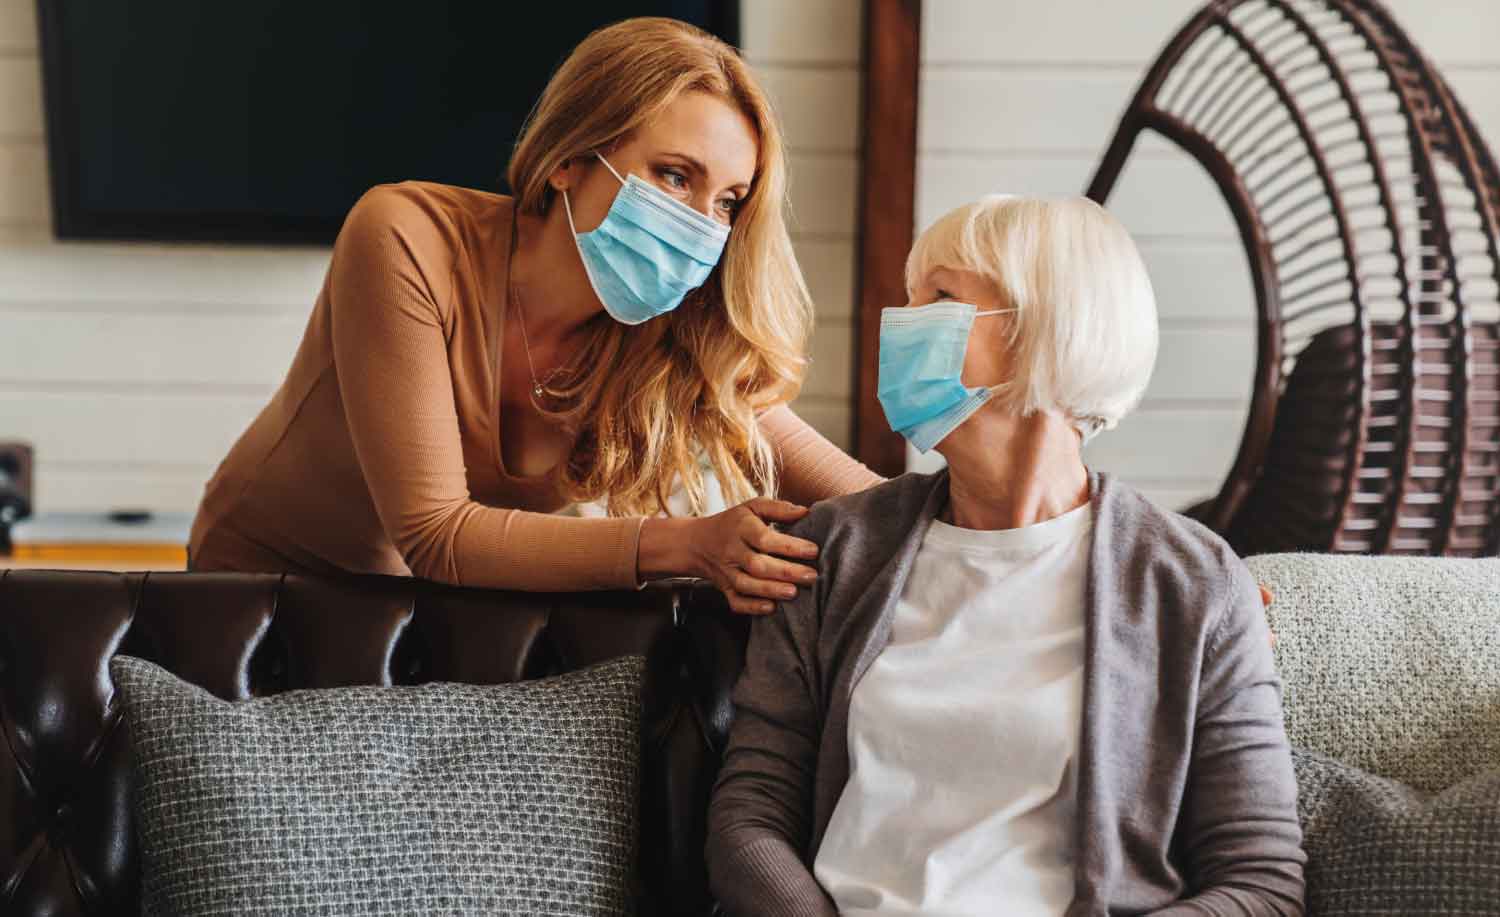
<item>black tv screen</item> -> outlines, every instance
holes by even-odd
[[[522,124],[551,74],[575,44],[594,29],[633,15],[665,15],[697,24],[734,44],[738,42],[738,0],[572,0],[540,4],[477,0],[38,0],[55,230],[57,237],[329,243],[355,199],[375,184],[416,178],[502,192],[505,164]]]

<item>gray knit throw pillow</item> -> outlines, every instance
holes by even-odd
[[[136,771],[135,804],[142,859],[142,913],[151,917],[198,915],[615,915],[627,913],[635,849],[642,658],[628,657],[556,677],[496,686],[435,683],[412,687],[363,687],[294,691],[242,702],[228,703],[144,660],[116,656],[110,666],[130,731]]]
[[[1276,594],[1268,616],[1277,635],[1276,658],[1283,684],[1286,728],[1291,743],[1427,792],[1437,792],[1500,766],[1500,650],[1500,559],[1327,555],[1262,555],[1247,560],[1253,574]]]
[[[1299,787],[1299,814],[1304,834],[1308,914],[1324,917],[1384,915],[1493,915],[1500,912],[1500,771],[1474,776],[1432,796],[1392,780],[1374,776],[1320,754],[1298,750],[1293,754]]]

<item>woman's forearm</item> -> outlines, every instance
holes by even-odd
[[[836,907],[786,840],[767,833],[753,839],[726,837],[711,838],[707,857],[711,889],[728,917],[837,917]]]
[[[804,505],[849,493],[857,492],[882,483],[886,479],[846,453],[800,418],[785,404],[762,413],[759,419],[760,428],[775,450],[781,471],[780,497]]]
[[[1301,915],[1304,895],[1304,855],[1297,812],[1297,786],[1282,718],[1279,683],[1272,656],[1262,597],[1248,569],[1237,560],[1231,568],[1224,611],[1203,658],[1198,715],[1178,837],[1190,884],[1199,893],[1162,912],[1167,915],[1230,912],[1251,915]]]
[[[1272,891],[1264,889],[1252,890],[1241,887],[1208,888],[1193,896],[1174,903],[1166,908],[1151,912],[1149,917],[1214,917],[1221,914],[1233,914],[1257,917],[1302,917],[1305,912],[1300,886],[1295,890]]]
[[[647,517],[642,524],[639,537],[637,560],[637,575],[641,581],[674,576],[694,576],[700,573],[692,538],[693,518]]]
[[[805,662],[816,631],[817,595],[809,590],[786,604],[775,614],[754,618],[746,650],[745,663],[733,695],[735,716],[709,807],[706,858],[710,888],[731,917],[826,915],[832,917],[837,912],[809,870],[802,853],[812,830],[814,783],[822,722],[816,701],[817,687]]]

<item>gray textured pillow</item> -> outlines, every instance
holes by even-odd
[[[1276,594],[1268,615],[1278,638],[1275,651],[1284,689],[1285,724],[1291,743],[1428,792],[1436,792],[1500,765],[1500,665],[1500,559],[1302,555],[1260,555],[1247,561],[1256,578]]]
[[[123,656],[110,661],[131,734],[136,770],[136,809],[142,856],[142,902],[145,915],[398,915],[445,914],[610,915],[628,913],[635,852],[642,658],[627,657],[557,677],[495,686],[436,683],[413,687],[358,687],[290,692],[238,703],[225,702],[150,663]]]
[[[1299,786],[1299,815],[1304,831],[1308,913],[1328,917],[1349,915],[1493,915],[1500,911],[1500,771],[1472,777],[1432,796],[1391,780],[1374,776],[1318,753],[1296,750],[1293,755]]]

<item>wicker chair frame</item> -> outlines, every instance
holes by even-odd
[[[1151,130],[1188,153],[1207,170],[1233,214],[1249,264],[1258,310],[1258,351],[1247,421],[1233,465],[1217,496],[1189,511],[1226,536],[1241,554],[1286,550],[1388,554],[1496,555],[1500,543],[1500,172],[1463,106],[1382,4],[1373,0],[1219,0],[1205,6],[1175,35],[1144,78],[1087,190],[1091,199],[1106,201],[1141,133]]]

